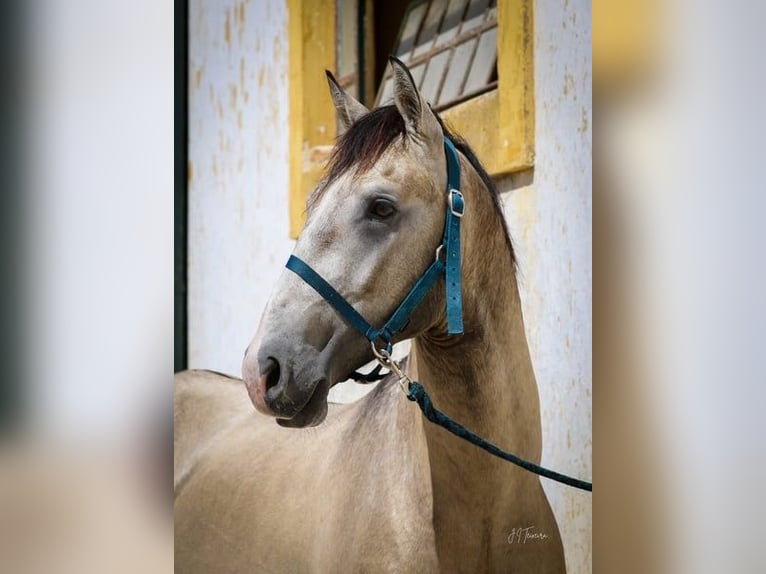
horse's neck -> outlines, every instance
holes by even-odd
[[[476,192],[466,196],[475,217],[464,225],[463,296],[465,335],[450,337],[429,332],[413,341],[412,372],[424,386],[438,409],[484,438],[527,459],[540,461],[541,437],[538,394],[528,350],[515,275],[502,228],[487,191],[482,188],[483,198]],[[526,503],[531,505],[539,492],[539,484],[534,477],[429,423],[424,423],[429,456],[434,502],[434,524],[440,556],[453,565],[463,557],[470,560],[482,555],[489,560],[507,543],[509,524]]]

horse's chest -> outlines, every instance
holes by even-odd
[[[333,504],[333,527],[325,529],[321,540],[316,541],[322,546],[321,552],[327,572],[347,571],[360,572],[414,572],[423,573],[438,572],[433,526],[431,500],[423,486],[416,483],[389,482],[382,475],[378,484],[367,489],[361,488],[355,493]]]

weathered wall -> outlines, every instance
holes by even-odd
[[[243,350],[251,338],[270,292],[292,247],[288,235],[288,57],[286,4],[281,0],[239,3],[231,1],[192,0],[190,8],[190,63],[189,365],[238,374]],[[591,272],[591,12],[588,0],[537,0],[535,11],[536,165],[531,185],[519,186],[519,178],[500,181],[508,217],[520,259],[522,293],[528,337],[540,389],[544,436],[544,463],[560,471],[587,478],[592,475],[591,454]],[[556,484],[545,484],[564,536],[569,572],[591,571],[591,496]],[[355,398],[360,391],[349,386],[335,391],[335,398]]]
[[[544,442],[543,464],[565,473],[588,479],[592,476],[592,419],[591,412],[592,368],[592,197],[591,6],[588,0],[537,0],[535,7],[535,29],[536,160],[532,185],[511,190],[511,180],[500,182],[505,194],[506,213],[520,260],[520,282],[527,334],[540,392]],[[543,480],[558,520],[564,542],[569,573],[591,572],[592,567],[591,530],[592,524],[591,495]]]
[[[288,67],[287,8],[284,0],[261,0],[257,2],[239,2],[232,0],[190,0],[189,187],[189,298],[189,366],[215,369],[238,375],[243,352],[256,330],[261,312],[294,242],[288,238]]]

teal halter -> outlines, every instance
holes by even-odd
[[[410,317],[439,278],[444,274],[446,282],[446,309],[449,335],[463,334],[462,306],[460,222],[465,210],[465,200],[460,190],[460,168],[458,154],[454,144],[445,135],[444,142],[448,171],[446,219],[442,241],[436,250],[436,258],[417,281],[385,324],[377,330],[368,322],[328,283],[307,264],[293,254],[285,266],[295,273],[316,291],[353,327],[369,340],[378,362],[390,369],[397,376],[408,399],[417,402],[427,419],[463,439],[498,457],[539,475],[585,491],[592,491],[592,484],[548,469],[503,450],[472,432],[435,408],[422,385],[410,379],[391,358],[392,340],[406,325]],[[359,376],[364,380],[371,381],[379,378],[379,366],[372,374]],[[386,345],[380,349],[375,343],[380,340]],[[445,252],[445,263],[441,259],[441,252]]]
[[[463,333],[461,273],[461,256],[460,223],[465,210],[465,200],[460,190],[460,178],[461,174],[458,153],[451,139],[444,137],[444,146],[447,162],[447,211],[442,242],[436,250],[435,259],[410,290],[385,324],[377,330],[357,312],[346,299],[306,263],[292,254],[285,267],[295,273],[325,299],[343,319],[370,341],[374,349],[377,341],[381,341],[386,345],[382,348],[390,355],[393,339],[407,324],[411,316],[443,273],[446,281],[446,310],[449,335],[458,335]],[[443,263],[441,256],[443,251],[445,255]]]

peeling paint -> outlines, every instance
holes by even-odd
[[[575,81],[574,77],[571,73],[567,72],[564,79],[563,96],[567,96],[575,91]]]
[[[579,130],[580,133],[584,134],[588,132],[589,126],[589,113],[587,109],[583,107],[581,113],[581,124]]]
[[[189,367],[211,368],[238,375],[243,349],[252,336],[270,290],[293,244],[287,237],[288,143],[288,92],[287,6],[283,0],[236,1],[230,0],[189,0],[190,29],[189,52],[191,87],[189,98],[189,163],[190,167],[189,202]]]
[[[539,386],[544,441],[543,462],[584,477],[592,476],[592,437],[591,420],[592,375],[591,320],[592,304],[591,213],[592,161],[590,1],[584,0],[565,0],[563,4],[552,0],[537,0],[535,4],[535,77],[536,157],[533,185],[504,194],[504,202],[520,263],[520,287],[530,350]],[[567,489],[553,488],[544,484],[560,526],[569,572],[592,572],[591,499]],[[500,191],[508,192],[508,182],[504,181]]]

